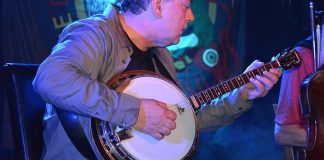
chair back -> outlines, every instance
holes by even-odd
[[[42,122],[43,116],[45,109],[45,103],[40,97],[37,93],[35,93],[32,86],[32,82],[36,73],[38,66],[37,64],[29,64],[7,63],[1,69],[1,73],[3,77],[4,81],[4,87],[8,100],[8,104],[13,132],[14,142],[15,140],[16,156],[17,159],[40,159],[42,152],[44,144],[42,135],[43,127]]]

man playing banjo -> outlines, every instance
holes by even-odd
[[[144,134],[153,138],[144,143],[157,143],[166,139],[173,134],[182,134],[177,131],[179,115],[177,110],[170,109],[167,102],[145,96],[141,97],[109,88],[106,83],[118,75],[127,71],[142,70],[153,72],[164,77],[176,86],[180,86],[177,78],[171,55],[165,47],[178,43],[181,35],[189,23],[195,19],[190,7],[191,0],[123,0],[119,7],[110,4],[104,13],[74,22],[64,29],[57,44],[53,49],[51,55],[43,61],[39,68],[33,83],[34,89],[47,103],[44,118],[45,129],[44,134],[45,148],[42,159],[86,159],[83,154],[79,152],[69,138],[60,121],[53,105],[62,110],[77,114],[77,118],[86,136],[97,159],[103,159],[102,153],[98,149],[94,141],[91,129],[91,118],[98,119],[118,127],[122,130],[133,128],[139,135]],[[238,88],[218,98],[214,99],[200,109],[198,115],[192,118],[198,122],[193,128],[198,131],[216,129],[230,123],[237,117],[249,109],[252,105],[252,100],[265,96],[282,75],[278,69],[271,69],[249,79],[249,83]],[[257,60],[248,67],[247,71],[260,67],[264,64]],[[147,77],[143,82],[149,85],[150,81]],[[137,92],[145,92],[145,85]],[[138,157],[132,156],[138,159],[143,159],[152,157]],[[137,152],[130,149],[130,153]],[[154,90],[155,94],[161,91]],[[198,100],[197,104],[203,104]]]

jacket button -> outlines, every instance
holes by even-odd
[[[127,60],[122,60],[122,64],[123,62],[125,65],[126,61]]]

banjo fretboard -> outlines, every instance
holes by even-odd
[[[268,71],[273,68],[277,68],[281,67],[281,66],[278,60],[277,60],[270,62],[256,69],[249,71],[246,73],[235,77],[219,84],[202,91],[191,96],[189,98],[190,103],[196,108],[197,108],[205,104],[210,102],[214,99],[239,87],[247,83],[248,83],[250,78],[254,78],[258,75],[262,75],[264,71]]]

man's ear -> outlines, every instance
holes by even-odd
[[[152,7],[154,15],[158,17],[159,18],[163,17],[162,16],[163,6],[163,4],[162,0],[152,0]]]

